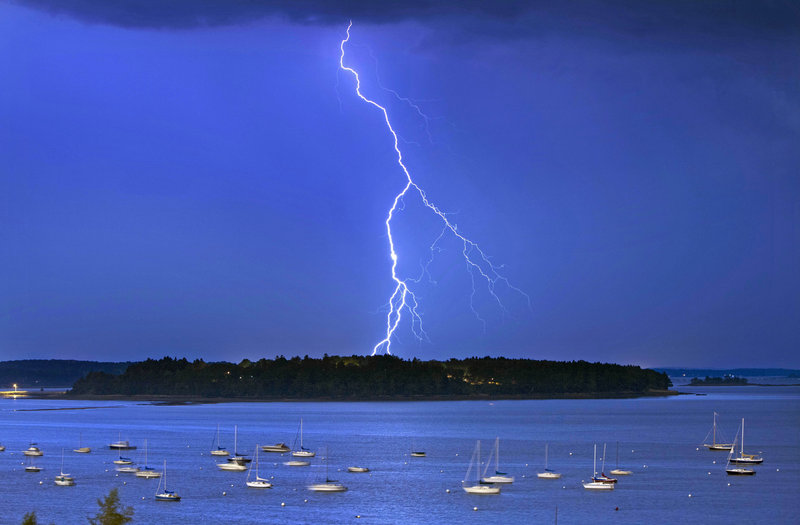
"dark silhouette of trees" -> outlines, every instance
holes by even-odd
[[[103,372],[91,372],[76,382],[71,392],[75,395],[160,395],[270,399],[275,398],[302,398],[360,399],[493,396],[530,397],[566,394],[639,394],[654,390],[667,390],[671,384],[667,375],[636,366],[594,363],[583,361],[563,362],[485,357],[443,361],[404,360],[394,356],[326,356],[321,358],[295,357],[288,359],[281,355],[273,360],[263,359],[253,362],[246,360],[239,363],[192,361],[167,357],[130,364],[123,374],[114,375]]]
[[[104,499],[98,499],[97,502],[99,507],[99,511],[97,515],[88,518],[89,523],[93,525],[123,525],[133,520],[134,509],[130,506],[125,507],[121,507],[119,498],[118,489],[114,487]]]

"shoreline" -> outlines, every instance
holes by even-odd
[[[67,391],[55,392],[29,392],[27,397],[33,399],[45,399],[71,401],[121,401],[149,403],[167,405],[210,404],[223,403],[260,402],[398,402],[421,401],[481,401],[579,399],[623,399],[645,397],[666,397],[686,394],[672,390],[655,390],[646,392],[579,393],[527,395],[444,395],[410,396],[401,395],[389,396],[335,398],[327,397],[305,398],[277,397],[260,398],[248,397],[207,397],[191,395],[124,395],[120,394],[100,395],[70,395]]]

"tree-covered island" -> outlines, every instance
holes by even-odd
[[[529,398],[570,396],[583,397],[633,396],[665,393],[672,384],[666,374],[630,365],[591,363],[584,361],[560,362],[485,357],[443,361],[404,360],[394,356],[325,356],[321,358],[280,357],[252,362],[246,359],[240,363],[193,361],[168,357],[130,364],[123,374],[115,375],[100,371],[89,373],[75,383],[69,396],[177,396],[211,398],[373,400],[385,399],[465,399],[479,397]]]
[[[746,378],[733,376],[713,377],[706,376],[704,380],[697,377],[692,378],[689,384],[691,386],[743,386],[748,385],[748,381]]]

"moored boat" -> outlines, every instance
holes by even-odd
[[[36,443],[30,443],[30,444],[29,448],[22,452],[26,456],[32,456],[36,457],[44,455],[43,454],[43,453],[38,447]]]
[[[163,466],[163,475],[160,480],[156,491],[155,498],[158,501],[170,501],[175,502],[180,501],[181,498],[176,492],[167,490],[166,477],[166,459]],[[162,481],[163,481],[164,488],[163,491],[160,490]]]
[[[324,460],[325,464],[325,482],[312,484],[307,486],[308,490],[325,493],[333,493],[344,492],[348,490],[343,484],[335,480],[330,479],[328,475],[328,471],[329,457],[326,448],[326,452]]]
[[[274,445],[265,445],[261,447],[262,452],[279,453],[283,453],[288,452],[292,449],[282,442]]]
[[[54,483],[58,486],[71,486],[75,485],[75,481],[73,477],[63,472],[64,460],[64,450],[62,449],[61,467],[59,475],[55,476]]]
[[[496,485],[484,484],[480,483],[478,470],[481,463],[480,458],[480,440],[477,440],[467,471],[465,475],[465,479],[462,483],[462,488],[467,494],[482,495],[493,495],[500,494],[500,487]],[[473,464],[475,467],[475,481],[469,481],[471,470],[472,472]]]
[[[717,421],[718,413],[713,412],[713,421],[712,428],[707,435],[706,438],[707,440],[709,433],[712,437],[711,443],[704,443],[704,447],[712,451],[729,451],[733,449],[734,444],[730,443],[719,443],[716,441],[717,435]]]
[[[480,484],[510,484],[514,482],[514,477],[510,476],[506,473],[499,470],[499,437],[497,437],[495,441],[493,450],[488,460],[482,476],[480,479]],[[494,457],[494,473],[487,476],[487,472],[492,459]]]
[[[614,490],[614,484],[601,481],[597,481],[598,476],[596,469],[596,458],[597,446],[595,443],[594,448],[593,471],[592,481],[582,483],[583,487],[588,490]]]
[[[734,456],[731,454],[728,461],[735,464],[761,464],[764,458],[757,454],[744,454],[743,436],[744,432],[744,418],[742,418],[740,430],[741,442],[740,452],[738,456]],[[733,452],[734,448],[730,451]]]
[[[246,481],[246,486],[252,488],[272,488],[272,484],[266,479],[259,476],[259,456],[258,458],[259,447],[260,446],[256,445],[255,450],[255,476],[251,481],[251,474],[253,474],[253,464],[251,464]]]
[[[297,457],[314,457],[316,453],[304,447],[303,438],[303,420],[301,417],[300,421],[299,434],[299,449],[291,451],[292,456]]]
[[[548,452],[549,444],[546,444],[545,449],[545,467],[543,472],[537,473],[537,477],[543,479],[557,479],[561,478],[561,474],[554,471],[548,468]]]

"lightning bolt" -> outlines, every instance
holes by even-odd
[[[404,173],[406,180],[405,186],[395,197],[386,217],[385,223],[391,261],[391,277],[395,284],[395,288],[389,299],[385,337],[373,347],[372,355],[376,355],[383,348],[386,354],[391,354],[392,339],[399,325],[404,311],[410,315],[412,333],[420,340],[427,338],[422,323],[422,318],[418,311],[419,302],[409,283],[417,283],[425,273],[435,254],[439,249],[438,244],[446,234],[450,233],[462,243],[462,255],[472,282],[472,292],[470,296],[470,306],[473,313],[485,326],[485,322],[475,307],[476,280],[484,282],[487,290],[503,313],[508,313],[497,293],[497,285],[501,283],[525,297],[530,308],[530,297],[521,290],[513,286],[499,271],[503,267],[494,265],[479,245],[460,233],[456,224],[452,223],[445,213],[429,200],[425,191],[415,183],[403,160],[403,154],[399,147],[398,135],[391,123],[386,108],[362,94],[360,77],[356,70],[344,64],[345,46],[350,40],[351,21],[347,27],[346,36],[340,43],[340,69],[353,75],[356,83],[356,94],[363,101],[379,110],[392,137],[397,158],[397,163]],[[415,279],[409,278],[403,279],[398,276],[397,267],[399,259],[394,238],[392,234],[392,220],[396,212],[402,209],[405,197],[410,194],[417,194],[424,205],[442,220],[443,230],[430,246],[431,256],[423,267],[423,275]]]

